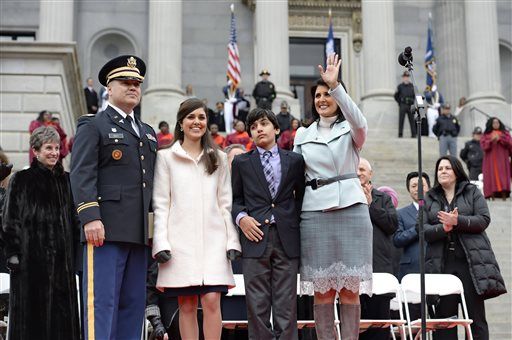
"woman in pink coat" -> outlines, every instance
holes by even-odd
[[[164,292],[165,297],[178,297],[180,334],[182,339],[198,339],[197,306],[200,297],[203,312],[203,330],[205,339],[220,339],[222,328],[220,306],[221,293],[226,293],[229,287],[235,286],[230,261],[241,255],[241,248],[237,232],[231,217],[232,194],[229,168],[226,155],[216,147],[207,128],[207,109],[201,100],[192,97],[181,104],[178,113],[174,136],[175,140],[171,147],[158,151],[155,169],[153,197],[154,219],[153,256],[159,263],[158,275],[156,287]]]
[[[504,200],[509,197],[511,186],[511,162],[510,157],[512,153],[512,139],[510,134],[506,129],[503,123],[497,117],[492,117],[487,122],[485,132],[480,141],[482,149],[484,153],[483,164],[482,171],[483,169],[484,194],[485,198],[503,198]]]

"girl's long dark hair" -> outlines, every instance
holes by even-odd
[[[484,133],[487,134],[493,131],[493,127],[492,127],[494,119],[497,119],[500,125],[499,128],[500,131],[504,131],[506,130],[505,126],[501,120],[499,118],[495,117],[492,117],[487,120],[485,129]]]
[[[319,78],[311,89],[311,95],[313,99],[312,104],[312,116],[314,120],[314,121],[318,121],[320,118],[320,116],[317,111],[315,105],[315,97],[316,89],[320,86],[324,86],[328,88],[330,87],[320,78]],[[337,107],[337,118],[334,124],[345,121],[345,118],[341,109],[338,105]],[[340,82],[342,86],[346,92],[346,89],[345,85],[342,80]]]
[[[436,163],[435,167],[435,171],[434,184],[433,189],[438,190],[443,190],[438,180],[438,174],[437,174],[440,162],[443,160],[448,160],[451,165],[452,169],[454,172],[456,179],[456,186],[461,182],[468,182],[470,181],[467,175],[464,170],[462,163],[455,157],[450,155],[446,155],[439,158]]]
[[[177,115],[177,120],[174,133],[175,138],[173,144],[177,142],[183,143],[184,139],[184,133],[181,126],[185,117],[192,112],[198,109],[202,108],[207,116],[207,107],[202,101],[196,98],[190,98],[181,103]],[[201,160],[204,160],[206,168],[206,172],[209,174],[213,174],[217,170],[218,166],[217,146],[212,139],[208,128],[206,128],[206,132],[201,138],[201,144],[203,151],[203,155]]]

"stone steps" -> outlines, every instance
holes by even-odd
[[[490,339],[503,340],[512,340],[512,234],[512,200],[506,201],[487,201],[491,215],[491,223],[486,231],[494,251],[509,293],[493,299],[486,301],[486,311],[490,332]],[[399,208],[408,205],[411,201],[404,182],[408,172],[417,171],[417,140],[410,138],[380,138],[370,134],[361,153],[362,157],[367,158],[372,165],[374,175],[372,180],[374,187],[389,186],[397,191],[399,198]],[[429,175],[432,183],[434,182],[434,171],[435,163],[439,157],[438,148],[438,140],[422,137],[422,154],[423,171]],[[469,138],[459,138],[458,148],[459,152]]]

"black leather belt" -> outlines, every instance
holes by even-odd
[[[306,182],[305,185],[307,186],[311,186],[313,190],[315,190],[320,187],[340,181],[353,178],[358,178],[357,174],[355,173],[350,173],[342,175],[324,179],[322,178],[316,178]]]

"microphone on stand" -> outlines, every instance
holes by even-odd
[[[400,53],[398,57],[398,61],[401,66],[406,66],[408,63],[413,61],[412,50],[413,49],[409,46],[405,48],[404,52]]]
[[[420,247],[419,256],[420,282],[420,295],[421,317],[421,339],[426,339],[426,316],[425,312],[426,308],[425,283],[425,247],[424,224],[423,218],[424,200],[424,195],[422,186],[419,186],[418,191],[419,206],[418,219],[419,249]],[[418,160],[418,173],[422,175],[422,156],[421,133],[421,112],[424,107],[423,98],[419,92],[415,82],[413,71],[413,63],[412,48],[409,46],[404,49],[404,51],[398,55],[398,63],[408,69],[414,89],[415,101],[411,108],[415,114],[416,118],[417,130]]]

